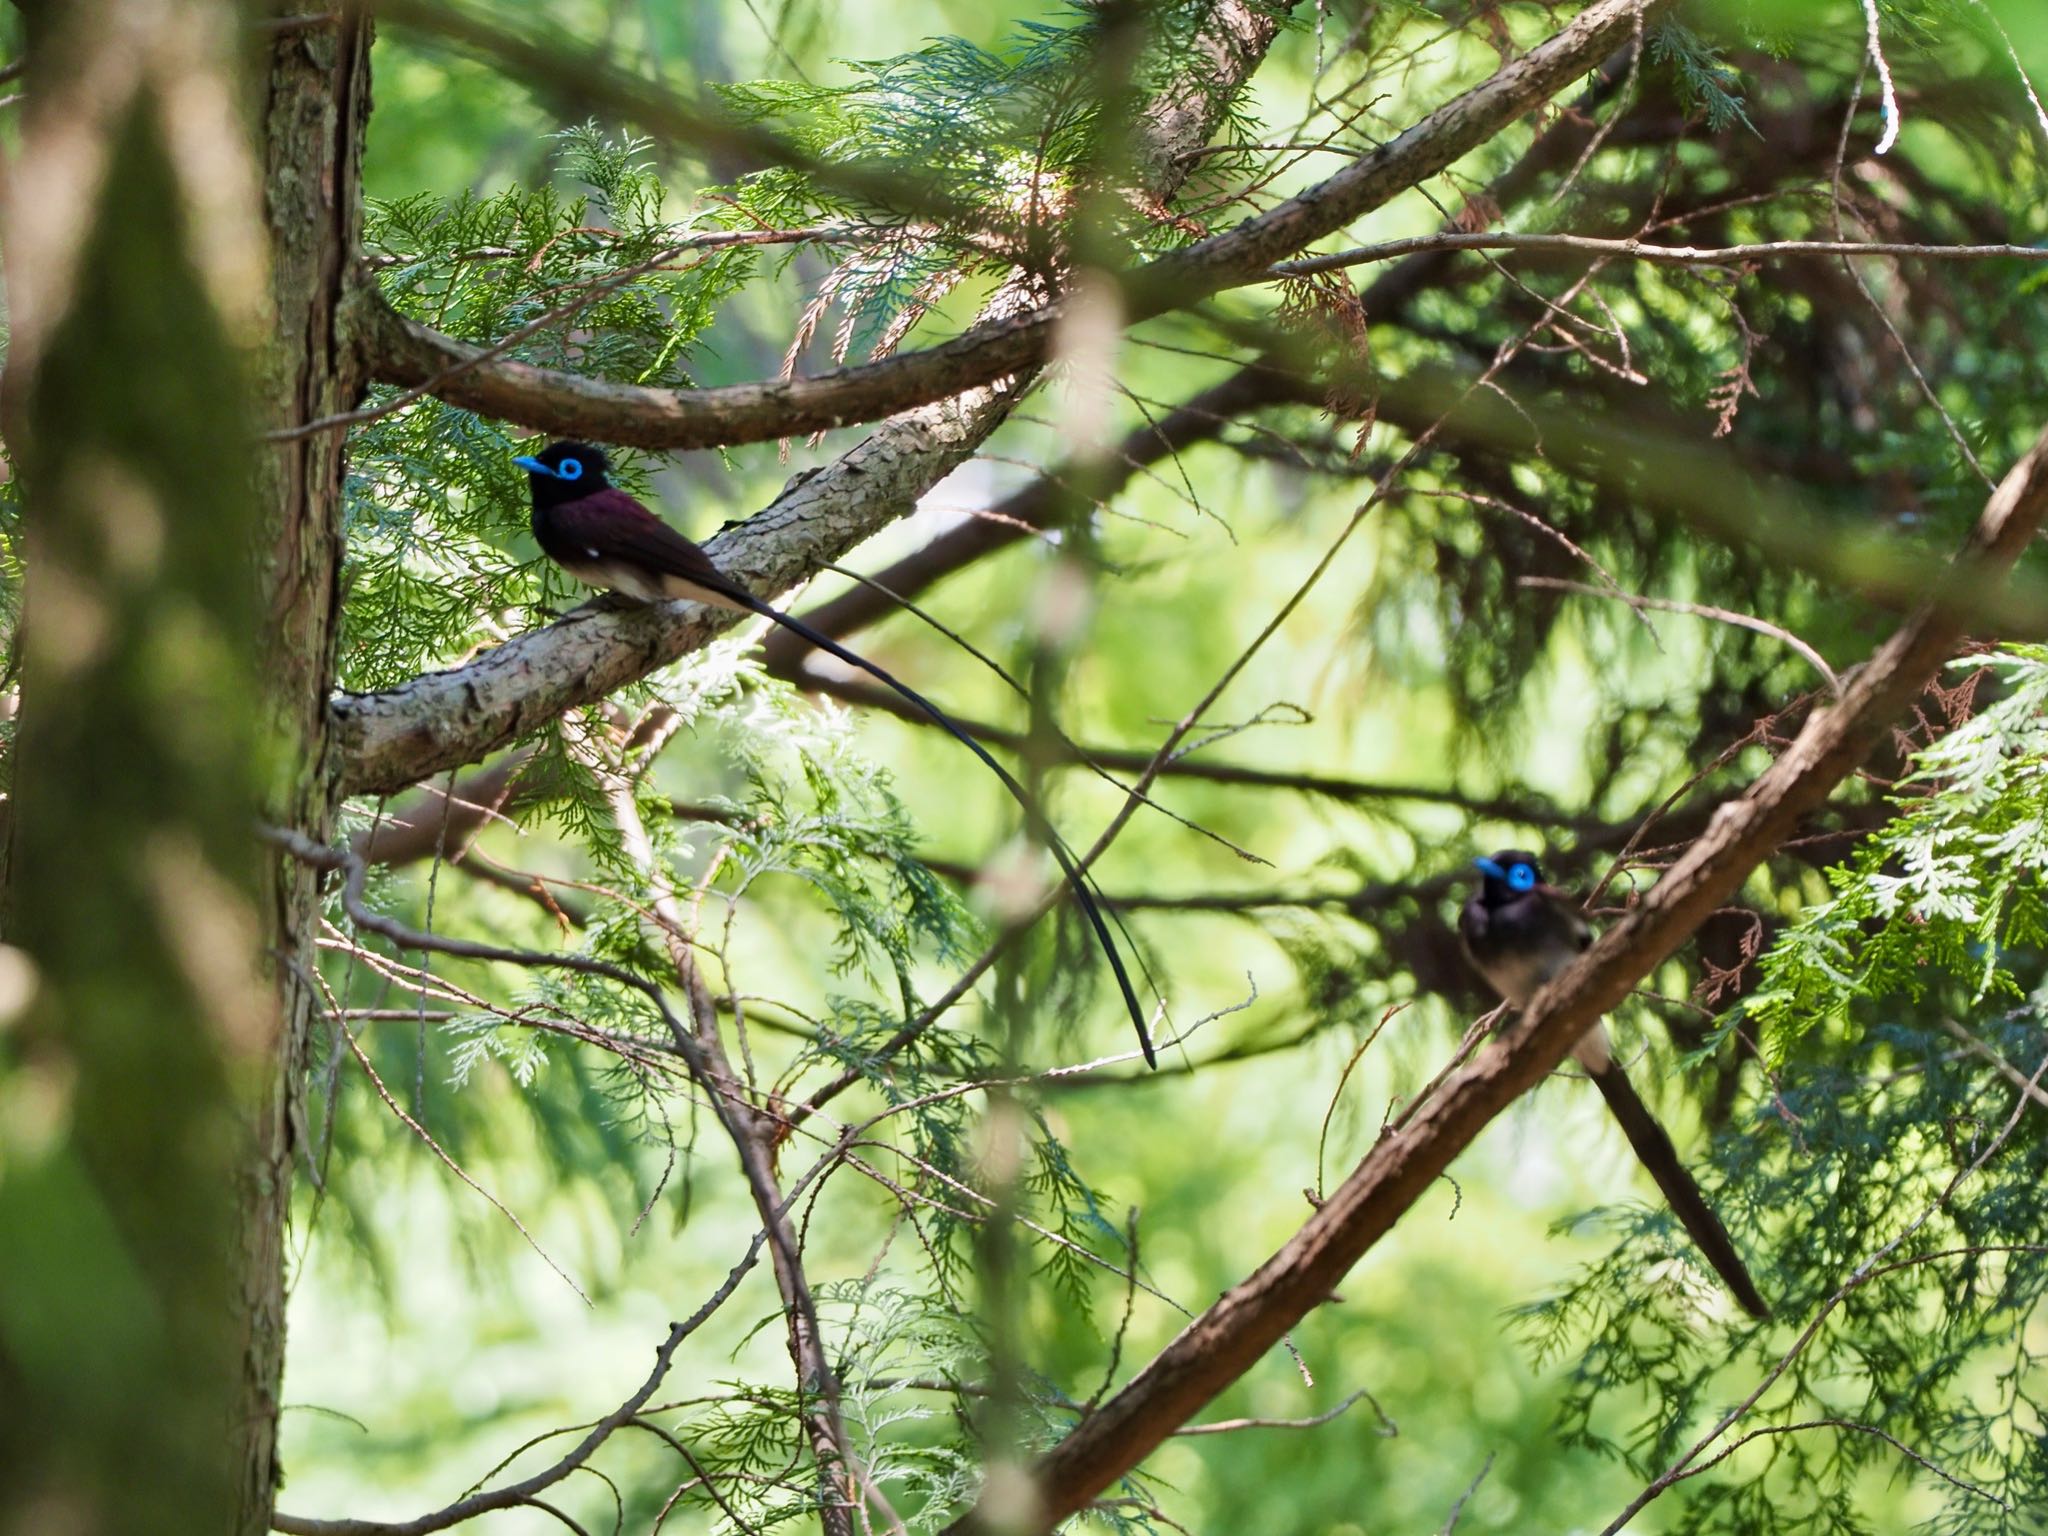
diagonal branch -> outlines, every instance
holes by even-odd
[[[1239,787],[1297,792],[1319,796],[1341,804],[1364,805],[1395,801],[1451,806],[1471,815],[1535,825],[1590,827],[1594,821],[1569,817],[1559,807],[1532,796],[1470,794],[1456,788],[1412,783],[1385,783],[1314,772],[1263,768],[1248,764],[1212,761],[1195,755],[1204,742],[1183,749],[1162,763],[1154,751],[1056,742],[1049,749],[1029,733],[955,713],[956,724],[979,741],[1015,752],[1039,752],[1044,768],[1081,766],[1126,773],[1156,772],[1158,778],[1180,778]],[[928,718],[883,689],[799,667],[782,676],[806,691],[828,695],[868,710],[891,714],[912,725],[927,726]]]
[[[1028,483],[987,512],[941,534],[922,547],[892,563],[869,584],[858,585],[806,611],[805,622],[831,636],[845,635],[896,611],[898,604],[881,590],[907,595],[920,592],[954,571],[1051,525],[1069,504],[1069,487],[1080,479],[1080,471],[1065,466]],[[1324,392],[1298,369],[1284,366],[1277,357],[1261,356],[1188,400],[1155,422],[1131,431],[1096,471],[1095,493],[1106,499],[1125,479],[1193,445],[1219,437],[1223,429],[1260,408],[1281,403],[1319,404]],[[771,668],[788,676],[811,647],[793,632],[778,629],[765,640],[761,649]],[[1100,484],[1101,475],[1113,477],[1109,485]]]
[[[557,435],[665,449],[728,447],[881,418],[1035,369],[1049,360],[1066,308],[1058,301],[988,319],[955,338],[918,352],[828,371],[805,379],[759,381],[710,389],[664,390],[616,384],[500,359],[478,360],[479,349],[399,317],[380,304],[370,304],[368,342],[373,372],[386,383],[429,387],[446,402]],[[1668,0],[1597,0],[1558,33],[1334,175],[1257,217],[1119,276],[1126,325],[1157,316],[1223,290],[1268,279],[1271,264],[1340,229],[1450,165],[1593,68]],[[1263,33],[1251,56],[1261,55],[1275,25],[1271,13],[1234,3],[1217,9],[1240,12],[1239,31]],[[1214,127],[1214,109],[1193,119],[1169,118],[1162,125],[1183,134]],[[1146,154],[1161,175],[1184,173],[1186,161]]]
[[[1816,712],[1790,747],[1740,799],[1729,802],[1644,899],[1536,999],[1499,1042],[1453,1076],[1403,1127],[1389,1132],[1303,1227],[1249,1278],[1230,1290],[1047,1455],[1037,1469],[1041,1531],[1085,1507],[1259,1359],[1295,1323],[1324,1300],[1489,1122],[1560,1063],[1578,1037],[1691,935],[1867,754],[1962,637],[1955,596],[1999,583],[2048,515],[2048,431],[2044,433],[1996,489],[1962,552],[1933,585],[1933,595],[1850,681],[1838,706]],[[948,1529],[955,1536],[990,1528],[970,1513]]]
[[[265,827],[260,835],[298,861],[316,869],[345,871],[341,905],[359,931],[375,933],[401,948],[537,969],[556,969],[604,978],[642,996],[663,1021],[678,1055],[683,1057],[712,1114],[738,1143],[738,1117],[753,1111],[727,1095],[697,1037],[676,1014],[659,986],[605,959],[581,953],[531,951],[418,931],[367,907],[362,896],[369,866],[357,851],[331,849],[299,832]],[[491,1511],[536,1502],[533,1495],[577,1470],[617,1429],[634,1420],[668,1372],[676,1347],[723,1306],[756,1262],[764,1246],[777,1255],[787,1246],[787,1218],[806,1185],[832,1165],[829,1156],[792,1184],[784,1197],[762,1206],[764,1225],[719,1287],[689,1318],[673,1325],[646,1383],[618,1409],[597,1422],[582,1442],[560,1461],[520,1482],[471,1496],[405,1523],[357,1519],[320,1520],[273,1513],[272,1528],[305,1536],[426,1536]]]
[[[593,1425],[581,1441],[556,1462],[518,1482],[475,1494],[441,1509],[405,1522],[350,1518],[322,1519],[297,1516],[280,1511],[271,1517],[271,1529],[292,1536],[428,1536],[491,1512],[523,1505],[582,1466],[618,1429],[632,1420],[651,1398],[667,1374],[675,1351],[700,1318],[674,1324],[657,1350],[654,1367],[637,1391]],[[741,1266],[737,1266],[717,1299],[721,1300],[754,1260],[763,1239],[759,1235]]]

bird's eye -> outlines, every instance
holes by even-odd
[[[1517,862],[1511,866],[1508,872],[1508,885],[1516,891],[1527,891],[1533,888],[1537,882],[1536,870],[1527,862]]]
[[[578,480],[583,472],[583,467],[579,459],[573,458],[566,458],[556,467],[556,474],[559,479],[570,481]]]

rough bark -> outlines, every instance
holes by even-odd
[[[621,614],[581,615],[509,642],[461,668],[426,676],[382,693],[338,698],[334,708],[347,788],[360,792],[395,791],[440,770],[470,762],[577,705],[593,701],[699,646],[735,618],[683,608]],[[1248,223],[1155,264],[1128,294],[1131,319],[1246,277],[1431,175],[1599,62],[1660,0],[1600,0],[1555,36],[1345,171]],[[1043,306],[1044,346],[1012,355],[1004,341],[983,357],[999,360],[974,376],[1000,380],[897,416],[830,468],[784,493],[770,508],[709,546],[714,559],[767,595],[785,590],[907,510],[921,493],[976,449],[1008,413],[1019,375],[1046,356],[1059,306]],[[529,378],[515,389],[487,363],[435,385],[442,398],[556,430],[587,430],[611,440],[657,445],[674,442],[665,425],[656,431],[630,412],[584,417],[568,399],[580,386],[568,375]],[[738,442],[755,429],[718,407],[719,425],[704,442]],[[1234,4],[1219,7],[1219,15],[1243,12],[1270,27],[1271,17]],[[906,397],[925,399],[934,385],[922,378]],[[862,412],[898,395],[860,396]],[[996,318],[989,334],[1011,334],[1011,321]],[[942,372],[946,389],[969,376]],[[765,436],[793,429],[787,417]],[[495,376],[486,396],[474,392]]]
[[[272,332],[261,381],[272,425],[347,410],[361,397],[364,376],[344,297],[361,230],[360,160],[369,104],[369,23],[350,9],[326,25],[285,32],[268,45],[260,104],[263,210],[271,251]],[[277,770],[265,798],[266,819],[325,841],[339,797],[326,705],[334,680],[342,538],[343,441],[336,433],[266,449],[257,474],[265,520],[258,577],[266,637],[265,700],[278,749]],[[267,1529],[279,1472],[274,1441],[284,1354],[285,1240],[296,1137],[304,1122],[302,1097],[307,1034],[316,999],[310,987],[319,899],[317,871],[278,857],[267,865],[263,939],[276,1011],[257,1124],[258,1144],[241,1182],[243,1214],[239,1305],[245,1320],[245,1408],[238,1421],[241,1508],[236,1529],[248,1536]]]
[[[32,9],[25,151],[9,172],[6,249],[13,330],[5,390],[9,442],[27,489],[29,542],[19,772],[17,921],[9,934],[33,964],[37,990],[19,1037],[25,1081],[38,1080],[46,1124],[0,1152],[0,1392],[8,1478],[0,1493],[0,1529],[41,1532],[262,1531],[269,1521],[280,1343],[285,1155],[276,1007],[264,978],[266,879],[251,834],[274,741],[263,689],[270,663],[303,679],[280,650],[258,659],[266,619],[293,618],[296,601],[265,605],[249,556],[262,537],[248,370],[266,326],[260,184],[242,105],[236,6],[92,2]],[[326,678],[306,687],[296,718],[319,723]]]
[[[494,648],[460,668],[425,675],[384,693],[337,696],[331,712],[342,761],[342,785],[348,793],[383,793],[402,789],[439,771],[469,763],[579,705],[591,703],[702,646],[744,616],[692,605],[608,612],[587,609]],[[706,543],[718,565],[764,595],[780,594],[905,513],[923,493],[972,454],[1007,413],[1014,396],[1004,387],[924,408],[885,425],[826,469],[789,489],[743,526]]]
[[[572,708],[595,700],[697,648],[740,616],[689,606],[610,614],[584,613],[506,643],[461,668],[425,676],[383,693],[339,697],[333,707],[349,792],[390,792],[478,758]],[[715,561],[765,596],[786,591],[913,508],[923,494],[974,453],[1006,418],[1033,375],[997,372],[994,381],[897,415],[823,471],[790,487],[768,508],[706,546]],[[1179,152],[1205,144],[1235,89],[1247,78],[1278,31],[1278,15],[1240,0],[1218,0],[1189,62],[1198,73],[1161,92],[1159,99],[1198,102],[1200,111],[1172,110],[1157,122],[1141,113],[1144,130],[1185,136],[1152,142],[1141,160],[1162,178],[1144,190],[1163,201],[1177,190],[1188,163]],[[1022,283],[1006,286],[983,313],[992,325],[1031,297]]]
[[[968,520],[875,574],[873,585],[857,585],[803,612],[804,622],[830,636],[844,636],[900,611],[899,597],[914,597],[951,574],[1052,525],[1066,499],[1061,488],[1076,483],[1084,472],[1078,461],[1060,465],[1014,493],[984,516]],[[1227,428],[1259,410],[1282,404],[1320,404],[1327,396],[1326,380],[1307,374],[1297,360],[1269,350],[1193,396],[1167,414],[1129,433],[1095,470],[1094,494],[1107,499],[1146,469],[1199,443],[1219,439]],[[1534,141],[1528,152],[1486,189],[1485,198],[1501,208],[1511,208],[1549,172],[1570,164],[1596,129],[1589,115],[1625,75],[1616,56],[1577,103],[1578,112],[1558,120]],[[1359,297],[1359,306],[1375,325],[1398,320],[1415,296],[1449,279],[1454,256],[1433,250],[1407,257],[1386,268]],[[771,671],[815,685],[802,664],[813,648],[792,631],[779,629],[764,640],[761,652]]]

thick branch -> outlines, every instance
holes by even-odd
[[[741,616],[688,603],[619,612],[585,610],[487,651],[461,668],[429,674],[379,694],[338,696],[332,706],[347,793],[391,793],[449,767],[460,766],[533,731],[571,708],[593,702],[704,645]],[[708,542],[714,561],[758,592],[771,595],[787,590],[908,511],[922,494],[973,453],[1006,414],[1012,398],[1006,391],[977,391],[961,401],[943,402],[886,424],[822,472],[790,488],[742,527]]]
[[[1506,1035],[1453,1077],[1405,1126],[1386,1135],[1300,1231],[1255,1273],[1222,1297],[1047,1455],[1038,1468],[1043,1530],[1083,1508],[1252,1365],[1313,1307],[1324,1302],[1356,1263],[1428,1189],[1487,1123],[1557,1066],[1578,1037],[1686,939],[1859,763],[1962,636],[1952,595],[2000,580],[2048,514],[2048,431],[1997,488],[1964,550],[1936,585],[1936,594],[1855,674],[1838,706],[1816,712],[1791,746],[1740,799],[1728,803],[1661,881],[1574,966],[1544,989]],[[956,1536],[986,1529],[971,1513],[949,1529]]]
[[[485,349],[400,316],[379,294],[364,296],[365,339],[378,380],[423,390],[454,405],[551,435],[670,450],[696,449],[772,440],[879,419],[1029,370],[1046,359],[1061,310],[1056,303],[986,324],[924,351],[832,370],[811,378],[770,379],[705,389],[662,389],[614,382],[498,357],[484,359]]]
[[[334,705],[344,784],[349,792],[388,792],[469,761],[696,649],[736,617],[686,604],[633,613],[578,615],[486,653],[461,669],[426,676],[383,694],[339,698]],[[759,592],[770,595],[790,588],[915,506],[917,499],[975,451],[1005,419],[1028,380],[1000,369],[983,386],[894,417],[822,472],[786,489],[769,508],[709,546],[714,560]],[[1187,61],[1201,78],[1169,81],[1160,101],[1200,100],[1204,111],[1144,116],[1139,132],[1144,162],[1162,179],[1144,189],[1163,200],[1176,192],[1187,163],[1179,154],[1207,142],[1235,89],[1256,66],[1279,27],[1274,12],[1237,0],[1218,0]],[[1023,285],[1010,284],[983,313],[994,316],[1015,305]],[[642,440],[607,429],[589,434],[626,442]]]
[[[372,329],[372,367],[385,382],[424,387],[453,404],[552,433],[664,449],[737,445],[872,420],[1016,375],[1046,362],[1064,310],[1058,302],[985,322],[936,347],[797,380],[762,381],[704,390],[661,390],[613,384],[499,359],[477,362],[478,349],[383,311]],[[1270,267],[1444,169],[1586,73],[1667,0],[1598,0],[1557,34],[1333,176],[1257,217],[1121,276],[1127,324],[1159,315],[1225,289],[1266,279]],[[1263,22],[1270,38],[1270,17],[1250,15],[1245,25]]]

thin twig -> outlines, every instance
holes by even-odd
[[[1525,234],[1445,231],[1279,263],[1267,270],[1270,278],[1298,277],[1392,260],[1418,253],[1462,250],[1578,254],[1673,265],[1728,265],[1793,258],[1910,258],[1937,261],[1972,261],[2008,259],[2036,262],[2048,260],[2048,246],[1828,240],[1788,240],[1713,247],[1664,245],[1633,238],[1608,238],[1563,234]]]
[[[1956,1488],[1991,1502],[2010,1513],[2012,1505],[1991,1492],[1957,1477],[1895,1437],[1874,1426],[1840,1418],[1822,1418],[1783,1425],[1761,1427],[1744,1434],[1712,1458],[1687,1470],[1678,1480],[1682,1481],[1701,1474],[1733,1455],[1743,1446],[1757,1439],[1819,1428],[1836,1428],[1872,1436],[1885,1442],[1905,1456]]]
[[[1623,602],[1632,608],[1665,611],[1703,618],[1748,629],[1777,639],[1797,652],[1819,672],[1836,698],[1841,696],[1841,684],[1838,675],[1817,650],[1788,630],[1766,620],[1738,611],[1673,599],[1658,598],[1601,588],[1565,579],[1536,576],[1522,576],[1517,585],[1566,591],[1578,594]]]
[[[1186,1437],[1227,1433],[1260,1428],[1287,1429],[1310,1429],[1329,1423],[1342,1415],[1360,1401],[1370,1402],[1382,1425],[1373,1432],[1384,1438],[1398,1436],[1398,1428],[1371,1393],[1365,1389],[1358,1389],[1333,1408],[1311,1417],[1299,1418],[1248,1417],[1183,1426],[1175,1431],[1177,1437]]]
[[[1443,1524],[1439,1529],[1438,1536],[1452,1536],[1466,1505],[1489,1473],[1495,1459],[1495,1454],[1490,1452],[1478,1473],[1450,1508]]]
[[[1903,334],[1853,263],[1844,258],[1843,269],[1896,346],[1919,391],[1942,423],[1964,462],[1988,488],[1996,484],[1927,377]],[[1843,231],[1842,183],[1851,128],[1863,88],[1866,69],[1859,68],[1837,142],[1830,183],[1832,223],[1838,240]],[[1887,140],[1897,132],[1896,103],[1892,100],[1890,75],[1878,47],[1874,0],[1864,0],[1870,26],[1870,46],[1886,92]],[[1882,155],[1885,145],[1881,144],[1877,152]]]
[[[701,1308],[696,1318],[672,1324],[664,1342],[657,1348],[655,1366],[637,1391],[593,1426],[581,1442],[559,1461],[514,1485],[476,1495],[411,1521],[395,1522],[351,1519],[329,1520],[304,1518],[280,1511],[272,1513],[271,1528],[290,1536],[428,1536],[485,1513],[534,1503],[536,1495],[579,1469],[614,1432],[635,1417],[667,1375],[675,1350],[709,1311]],[[761,1241],[759,1237],[744,1263],[750,1267]],[[736,1269],[727,1286],[736,1286],[740,1271]]]
[[[820,568],[877,590],[983,664],[1014,693],[1029,698],[1023,686],[995,660],[908,597],[894,591],[868,575],[832,562],[822,562]],[[1272,862],[1146,796],[1144,804],[1189,830],[1221,845],[1243,860],[1270,867]],[[1087,750],[1054,726],[1051,734],[1076,762],[1116,789],[1130,794],[1130,788],[1092,758]],[[922,711],[913,711],[911,716],[922,716]]]
[[[443,1149],[427,1129],[398,1103],[353,1034],[339,1015],[334,1014],[335,1024],[379,1096],[391,1113],[425,1144],[458,1179],[482,1197],[510,1222],[536,1254],[574,1291],[587,1307],[595,1306],[588,1294],[547,1252],[515,1213],[467,1172],[454,1158]]]
[[[1882,1263],[1947,1205],[1957,1190],[2005,1145],[2032,1101],[2024,1090],[2017,1096],[2010,1116],[1977,1156],[1954,1175],[1945,1187],[1896,1235],[1876,1250],[1822,1303],[1798,1337],[1744,1399],[1728,1410],[1707,1432],[1650,1483],[1601,1531],[1600,1536],[1618,1536],[1644,1507],[1676,1483],[1685,1479],[1704,1452],[1746,1415],[1806,1350],[1830,1315],[1851,1293],[1897,1266]],[[2024,1086],[2037,1089],[2048,1068],[2048,1054]]]
[[[1942,1028],[1965,1047],[1966,1051],[1986,1061],[2039,1107],[2048,1108],[2048,1093],[2003,1055],[1953,1020],[1944,1018],[1939,1021]]]

